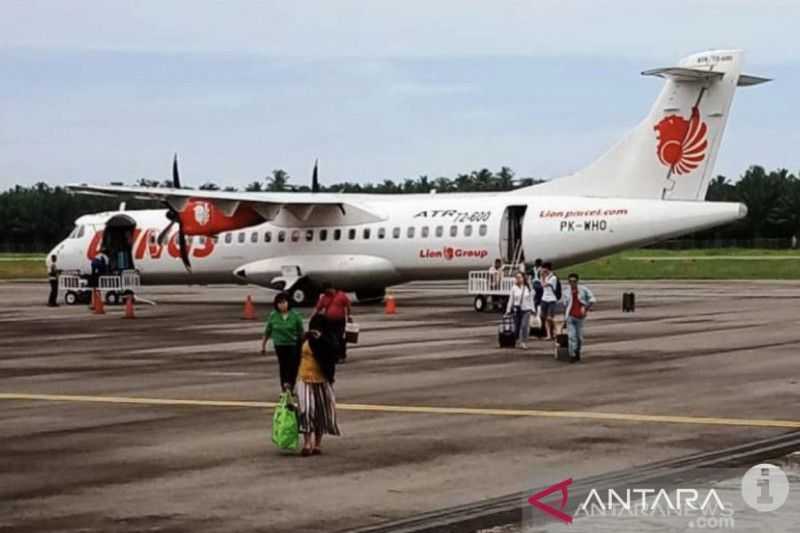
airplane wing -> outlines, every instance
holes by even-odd
[[[74,193],[109,197],[142,199],[162,202],[178,213],[183,211],[189,201],[205,200],[211,203],[227,217],[233,216],[240,207],[246,207],[257,213],[266,221],[270,221],[277,225],[296,226],[315,226],[370,223],[385,220],[386,216],[375,211],[342,194],[332,193],[233,192],[167,188],[120,186],[81,185],[67,185],[66,189]]]

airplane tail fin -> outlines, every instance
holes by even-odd
[[[664,78],[666,82],[657,100],[644,120],[622,140],[597,160],[575,174],[533,186],[530,192],[543,195],[568,195],[676,200],[704,200],[713,172],[715,162],[735,91],[738,86],[756,85],[771,80],[741,74],[743,54],[741,50],[726,50],[699,53],[684,58],[677,67],[660,68],[646,71],[641,74]]]

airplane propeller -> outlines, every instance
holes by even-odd
[[[161,232],[158,237],[158,241],[159,245],[163,245],[173,225],[176,223],[178,224],[178,242],[181,258],[187,271],[191,272],[191,266],[189,258],[186,236],[183,230],[180,215],[168,202],[164,202],[168,210],[166,216],[170,221],[168,225]],[[177,189],[181,189],[178,167],[177,153],[173,159],[172,175],[173,187]]]
[[[320,188],[319,186],[318,173],[318,159],[316,159],[312,174],[312,184],[311,191],[314,193],[319,192]]]

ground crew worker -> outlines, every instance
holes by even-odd
[[[573,362],[580,361],[581,352],[583,347],[583,330],[584,322],[588,312],[596,301],[595,297],[588,288],[578,283],[580,277],[575,273],[570,273],[568,278],[569,284],[569,288],[564,296],[565,308],[565,323],[567,328],[569,353]]]
[[[261,345],[261,353],[265,355],[267,341],[272,338],[279,365],[279,372],[282,391],[293,391],[296,383],[300,361],[300,347],[303,340],[304,329],[302,316],[294,310],[290,310],[288,296],[284,293],[279,293],[274,300],[274,309],[267,319]]]
[[[50,260],[50,265],[48,271],[48,279],[50,287],[50,292],[48,302],[48,307],[57,307],[58,305],[57,301],[58,291],[58,277],[60,273],[56,265],[57,259],[57,255],[51,255]]]

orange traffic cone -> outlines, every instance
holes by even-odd
[[[255,310],[252,299],[250,295],[248,295],[245,302],[244,306],[244,310],[242,318],[244,320],[256,320],[256,315]]]
[[[396,314],[396,303],[394,295],[388,294],[385,299],[385,314],[390,315]]]
[[[125,313],[123,317],[127,319],[132,319],[136,318],[135,315],[133,302],[134,298],[132,294],[126,297],[125,309]]]
[[[96,288],[94,291],[94,314],[105,314],[104,304],[102,294]]]

